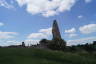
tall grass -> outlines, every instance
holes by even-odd
[[[96,54],[91,54],[86,52],[82,53],[76,53],[66,52],[58,51],[44,50],[40,49],[28,48],[0,48],[0,64],[96,64]]]

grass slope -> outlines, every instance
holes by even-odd
[[[71,53],[67,52],[53,51],[44,50],[31,48],[0,48],[0,64],[96,64],[96,54],[82,53]]]

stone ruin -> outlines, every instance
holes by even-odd
[[[58,24],[56,20],[54,20],[53,23],[52,29],[52,33],[53,37],[52,40],[43,39],[40,41],[40,45],[42,48],[46,48],[57,49],[64,49],[66,47],[66,43],[61,37],[61,35],[59,29]]]
[[[56,20],[54,20],[52,29],[53,39],[61,39],[61,37],[58,25]]]

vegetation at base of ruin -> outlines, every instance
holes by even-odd
[[[56,51],[55,49],[55,51],[43,49],[28,48],[0,48],[0,64],[96,64],[96,52],[89,53],[85,51],[79,52],[74,52],[76,53],[72,52],[68,52]]]
[[[53,50],[66,51],[72,52],[85,51],[90,52],[88,53],[96,51],[96,41],[92,41],[94,42],[90,44],[87,43],[85,44],[81,44],[80,46],[80,44],[72,46],[66,46],[66,41],[62,39],[55,39],[51,40],[43,39],[40,41],[40,45],[46,46],[47,48]]]
[[[62,39],[51,39],[53,40],[42,39],[40,42],[41,45],[46,46],[47,46],[47,48],[54,50],[64,50],[66,46],[66,42]]]

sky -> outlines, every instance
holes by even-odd
[[[75,45],[79,44],[92,43],[94,41],[96,41],[96,0],[0,0],[0,46],[18,45],[20,44],[24,41],[26,45],[37,44],[41,39],[45,38],[51,40],[52,38],[52,32],[51,34],[53,20],[57,20],[59,27],[62,38],[63,39],[67,42],[67,45]]]

